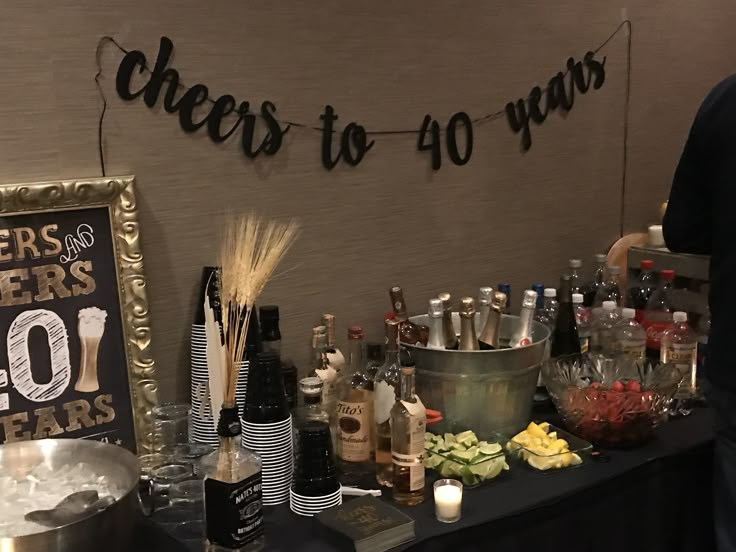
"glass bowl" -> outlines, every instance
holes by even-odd
[[[542,368],[544,382],[555,405],[569,431],[599,446],[614,448],[625,448],[635,446],[645,442],[653,436],[653,429],[664,420],[682,379],[682,374],[675,365],[653,363],[647,359],[636,359],[623,355],[609,356],[589,354],[576,354],[563,356],[546,361]]]

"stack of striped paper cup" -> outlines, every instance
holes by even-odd
[[[242,423],[242,446],[258,453],[262,460],[262,499],[264,505],[276,505],[289,501],[293,470],[293,450],[292,421],[285,394],[278,353],[264,352],[251,357],[251,365],[248,371],[248,385]]]
[[[304,516],[312,516],[328,508],[342,504],[342,495],[332,448],[332,442],[329,424],[318,420],[310,420],[300,424],[297,436],[297,443],[298,452],[290,497],[290,508],[294,513]]]

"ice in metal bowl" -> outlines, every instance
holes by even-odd
[[[667,413],[683,376],[675,365],[653,363],[646,359],[636,359],[623,355],[613,356],[578,354],[559,357],[545,362],[542,369],[545,384],[556,407],[569,431],[595,444],[606,447],[623,448],[634,446],[647,441],[653,436],[653,429],[666,418]]]

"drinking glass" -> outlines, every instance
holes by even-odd
[[[190,404],[164,404],[152,408],[152,415],[154,430],[154,450],[157,452],[169,453],[176,445],[188,442],[188,426],[191,409]]]

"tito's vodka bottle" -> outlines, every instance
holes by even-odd
[[[342,483],[353,484],[352,478],[368,473],[371,469],[371,460],[373,453],[372,435],[374,423],[372,381],[365,372],[362,350],[363,340],[363,328],[353,325],[348,332],[348,363],[338,383],[336,412],[337,422],[337,459],[343,476]]]
[[[500,330],[502,314],[506,304],[507,296],[502,292],[495,292],[492,299],[490,311],[485,325],[482,329],[479,338],[480,350],[499,349]]]
[[[443,313],[444,311],[442,301],[437,298],[429,299],[429,307],[428,312],[429,322],[429,336],[427,344],[427,348],[438,349],[445,350],[445,344],[443,330]]]
[[[450,293],[444,292],[438,293],[438,298],[443,302],[443,330],[445,345],[445,349],[454,350],[458,349],[458,340],[452,320],[452,310],[451,297]]]
[[[401,391],[400,400],[396,401],[391,411],[391,433],[393,472],[393,498],[395,502],[405,505],[416,505],[424,501],[425,475],[424,466],[422,461],[424,450],[424,437],[426,426],[426,413],[424,405],[415,393],[415,365],[410,361],[401,366]]]
[[[474,323],[475,315],[475,300],[470,297],[464,297],[461,301],[460,313],[461,323],[461,331],[459,343],[459,350],[479,350],[479,346]]]
[[[391,431],[390,420],[392,407],[400,395],[399,328],[399,321],[394,319],[387,319],[385,323],[386,331],[386,347],[384,363],[379,369],[375,379],[374,388],[374,404],[376,449],[375,456],[377,481],[381,486],[391,487],[393,483],[393,466],[391,456]]]
[[[532,343],[532,330],[533,320],[536,308],[537,293],[532,290],[525,290],[522,301],[521,310],[519,316],[519,321],[509,343],[512,348],[516,348],[528,345]]]

